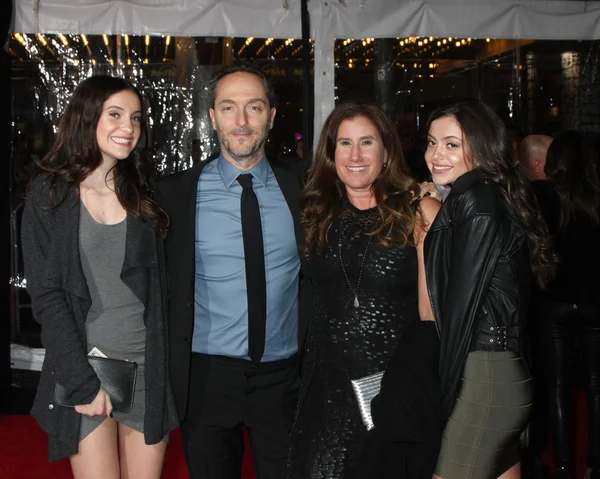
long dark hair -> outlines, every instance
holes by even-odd
[[[466,100],[442,107],[434,111],[427,122],[426,132],[434,120],[444,117],[452,117],[458,122],[471,152],[471,158],[467,158],[482,172],[485,177],[495,183],[506,200],[512,207],[520,221],[529,241],[531,266],[534,274],[541,286],[545,285],[553,276],[556,265],[556,259],[546,225],[531,187],[518,171],[514,160],[514,156],[505,125],[498,115],[486,104],[478,100]]]
[[[600,224],[600,186],[596,169],[597,158],[593,157],[599,153],[589,141],[576,131],[567,131],[557,135],[553,140],[548,150],[544,172],[554,184],[561,201],[561,212],[559,222],[559,230],[564,230],[579,215],[585,216],[591,224],[596,225]]]
[[[73,93],[59,123],[58,133],[52,147],[45,157],[37,163],[37,173],[45,172],[51,174],[51,203],[55,208],[62,203],[66,197],[67,187],[72,186],[78,189],[81,182],[102,164],[103,160],[97,139],[96,129],[106,100],[113,95],[122,91],[132,91],[139,98],[143,116],[139,141],[127,159],[117,162],[113,169],[115,190],[118,200],[126,211],[139,217],[150,224],[153,229],[162,236],[166,234],[168,218],[155,202],[148,181],[153,171],[153,164],[147,153],[149,141],[146,103],[140,92],[128,81],[121,78],[102,75],[96,75],[88,78],[80,83]]]
[[[338,177],[335,164],[335,153],[339,126],[343,121],[361,117],[368,119],[375,127],[381,136],[384,148],[387,154],[387,164],[373,183],[372,188],[379,215],[379,219],[372,234],[377,236],[381,244],[388,245],[392,242],[407,244],[414,242],[413,233],[415,225],[415,216],[410,205],[417,196],[419,189],[415,181],[409,176],[397,132],[381,108],[374,105],[354,102],[347,102],[339,105],[331,112],[323,126],[301,201],[301,226],[305,235],[304,249],[306,254],[322,253],[325,249],[329,230],[334,220],[340,213],[347,198],[346,190],[344,184]]]

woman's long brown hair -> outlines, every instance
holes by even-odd
[[[399,138],[395,128],[382,110],[374,105],[355,102],[347,102],[339,105],[333,110],[325,122],[320,136],[301,202],[301,224],[304,234],[304,252],[308,255],[323,253],[326,247],[328,232],[333,222],[341,212],[347,199],[345,186],[336,173],[335,154],[338,130],[343,121],[363,117],[370,121],[378,131],[387,155],[387,164],[373,183],[372,190],[377,207],[379,217],[373,231],[368,233],[376,236],[382,244],[389,245],[393,242],[401,245],[414,244],[413,232],[415,225],[415,215],[411,206],[419,191],[417,183],[410,177],[403,155]]]
[[[118,199],[126,211],[144,220],[161,236],[165,236],[169,220],[167,216],[153,199],[153,193],[148,182],[154,170],[152,160],[147,154],[149,139],[145,102],[139,91],[129,82],[121,78],[102,75],[88,77],[77,86],[60,121],[58,133],[52,147],[45,157],[37,163],[37,173],[47,172],[51,177],[51,203],[55,208],[64,201],[69,185],[77,188],[86,177],[102,164],[102,156],[97,140],[96,129],[106,100],[116,93],[127,90],[136,94],[142,107],[143,116],[139,141],[127,159],[118,161],[113,169],[115,190]]]
[[[540,286],[544,286],[553,277],[557,261],[549,234],[532,188],[520,173],[515,165],[513,151],[509,141],[505,124],[491,108],[480,100],[465,100],[441,107],[432,113],[427,123],[425,132],[429,130],[432,122],[439,118],[446,117],[454,118],[460,126],[472,153],[472,159],[484,176],[495,183],[508,204],[512,207],[522,226],[529,242],[531,268]]]

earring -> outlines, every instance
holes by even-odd
[[[383,168],[386,168],[387,164],[387,162],[384,162],[383,164]]]

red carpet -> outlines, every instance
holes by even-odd
[[[48,463],[47,458],[47,443],[46,436],[31,416],[21,415],[0,416],[0,479],[72,479],[69,463],[67,459],[58,462]],[[577,430],[575,446],[577,453],[577,477],[582,477],[586,466],[587,446],[587,437],[586,402],[582,390],[577,390],[575,401]],[[171,435],[167,452],[162,479],[188,479],[188,473],[183,454],[179,429]],[[254,469],[251,454],[246,454],[243,466],[243,479],[255,479]],[[552,464],[552,454],[550,444],[543,458],[546,463]]]
[[[45,433],[41,430],[33,418],[29,416],[16,415],[14,416],[0,416],[0,478],[5,479],[73,479],[68,459],[52,463],[47,462],[47,441]],[[163,479],[185,479],[189,477],[182,450],[180,433],[177,429],[171,436],[166,456],[164,469],[162,475]],[[255,475],[251,455],[246,454],[243,467],[243,479],[255,479]]]

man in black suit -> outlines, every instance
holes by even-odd
[[[299,199],[301,187],[298,174],[286,164],[265,156],[264,146],[276,114],[274,90],[263,72],[248,65],[233,65],[220,72],[211,84],[212,96],[210,114],[221,148],[220,157],[161,180],[159,187],[160,202],[171,219],[166,245],[170,297],[170,373],[180,418],[183,443],[191,478],[239,479],[244,449],[243,428],[248,429],[258,478],[284,478],[289,442],[288,436],[295,410],[299,382],[297,368],[298,338],[304,336],[298,320],[299,257],[298,240]]]

